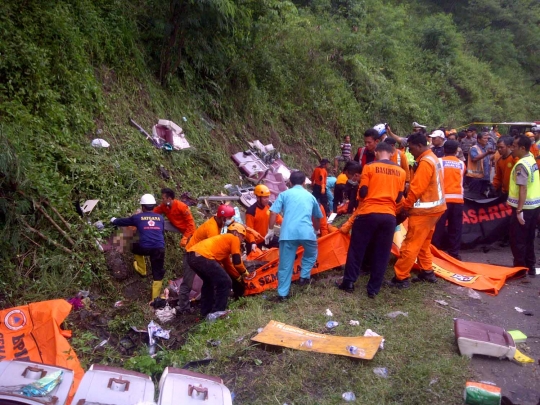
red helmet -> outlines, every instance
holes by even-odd
[[[218,207],[216,215],[218,217],[224,217],[229,218],[235,216],[235,211],[233,207],[229,205],[223,204]]]

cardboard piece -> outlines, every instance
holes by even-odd
[[[335,336],[310,332],[302,329],[279,322],[271,320],[265,327],[262,332],[253,337],[252,340],[257,342],[262,343],[285,347],[298,350],[339,355],[367,360],[373,359],[383,339],[383,336],[369,337],[359,336],[353,337]],[[354,346],[358,349],[356,354],[351,353],[347,346]]]
[[[98,199],[94,200],[89,200],[85,201],[81,208],[82,208],[83,213],[91,213],[100,200]]]

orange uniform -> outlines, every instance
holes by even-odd
[[[337,178],[336,181],[336,185],[342,184],[346,184],[348,180],[348,178],[346,174],[344,173],[340,173]]]
[[[319,225],[320,235],[321,237],[333,232],[339,229],[335,227],[328,223],[326,215],[326,213],[322,204],[319,204],[319,206],[323,215],[320,219]]]
[[[533,139],[531,139],[532,143],[530,148],[530,152],[535,158],[535,159],[539,157],[540,153],[539,147],[536,144],[533,137]]]
[[[398,149],[396,149],[390,160],[395,163],[399,166],[405,171],[406,177],[406,182],[410,182],[411,179],[410,174],[410,170],[408,161],[406,156],[404,152]]]
[[[246,210],[245,220],[246,222],[246,226],[256,231],[264,238],[267,234],[269,222],[269,212],[270,206],[268,205],[263,208],[261,208],[255,203]],[[282,216],[278,214],[277,216],[276,223],[281,226],[282,220]],[[256,243],[262,243],[262,241],[256,241]]]
[[[195,232],[196,228],[195,222],[188,206],[182,202],[175,199],[170,207],[163,203],[153,209],[154,213],[164,214],[173,226],[179,230],[182,234],[182,238],[180,244],[183,248],[187,245],[189,237]]]
[[[442,165],[443,171],[444,196],[447,203],[458,203],[463,204],[464,202],[463,196],[464,192],[463,185],[463,178],[465,174],[465,164],[460,159],[455,156],[446,156],[440,159]]]
[[[512,156],[511,152],[506,158],[501,157],[496,161],[495,170],[495,175],[493,181],[493,185],[495,189],[501,189],[502,193],[508,194],[509,190],[510,175],[514,166],[519,159]]]
[[[401,281],[409,278],[415,260],[423,271],[432,271],[432,258],[430,246],[436,223],[446,209],[443,187],[443,172],[441,163],[431,150],[427,150],[415,159],[418,166],[410,186],[408,195],[403,204],[404,209],[409,211],[408,227],[406,237],[402,244],[400,251],[400,256],[394,267],[396,279]]]
[[[216,236],[220,234],[221,230],[216,221],[215,217],[213,217],[208,220],[204,222],[201,226],[198,227],[189,240],[186,246],[186,251],[189,251],[190,248],[195,245],[202,241],[211,237]]]
[[[247,271],[241,259],[239,265],[233,265],[231,259],[231,255],[241,257],[241,246],[240,239],[236,236],[230,233],[209,237],[186,250],[189,252],[193,252],[210,260],[214,260],[220,263],[230,276],[237,280],[241,275]]]
[[[315,168],[312,175],[311,180],[314,185],[318,185],[321,186],[322,192],[324,194],[326,189],[326,185],[327,177],[328,175],[325,167],[320,167],[320,166]]]

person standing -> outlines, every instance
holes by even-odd
[[[512,153],[513,143],[513,138],[506,136],[502,136],[497,143],[497,150],[500,157],[496,160],[495,169],[495,175],[493,181],[493,185],[494,189],[506,197],[508,196],[509,185],[510,181],[510,176],[513,168],[518,159],[514,157]]]
[[[223,311],[227,308],[228,299],[230,291],[233,286],[233,280],[237,283],[242,283],[242,278],[248,278],[249,274],[242,261],[241,245],[246,235],[246,230],[244,226],[238,223],[232,223],[228,228],[228,233],[211,237],[196,244],[187,250],[187,260],[189,265],[193,270],[203,281],[200,307],[202,317],[214,312]]]
[[[444,155],[444,150],[443,146],[445,142],[446,137],[444,131],[440,130],[435,130],[429,137],[431,138],[431,142],[432,144],[431,149],[435,156],[439,158],[443,158],[445,154]]]
[[[352,227],[351,239],[348,251],[343,280],[340,284],[337,284],[338,288],[347,292],[353,292],[355,283],[360,274],[363,261],[369,247],[373,247],[373,251],[369,252],[371,268],[370,278],[367,287],[368,298],[375,298],[381,287],[389,260],[392,243],[396,225],[396,205],[402,199],[406,178],[405,171],[389,159],[393,153],[393,148],[389,143],[383,142],[377,145],[375,149],[377,160],[366,165],[362,172],[359,188],[360,205],[348,222],[341,227],[340,231],[347,234]]]
[[[489,134],[484,132],[477,135],[477,145],[472,146],[470,150],[467,166],[467,177],[471,177],[469,184],[469,191],[478,197],[483,196],[489,191],[490,181],[490,168],[491,170],[490,159],[495,152],[496,151],[487,147]]]
[[[349,200],[350,196],[350,191],[353,187],[353,183],[357,183],[360,177],[361,167],[359,163],[354,161],[348,161],[345,166],[342,173],[338,176],[336,180],[336,184],[334,190],[334,199],[333,212],[338,213],[338,207],[345,199]]]
[[[540,178],[536,161],[530,152],[532,141],[527,136],[519,135],[513,141],[513,156],[519,159],[512,170],[509,186],[509,193],[507,202],[512,208],[509,233],[511,250],[514,258],[514,267],[526,267],[530,276],[535,277],[536,258],[534,249],[535,231],[540,210]]]
[[[313,194],[317,201],[321,203],[325,209],[325,212],[330,212],[328,205],[328,199],[326,193],[326,184],[328,175],[327,171],[328,163],[329,163],[328,159],[321,159],[319,166],[315,168],[311,177]]]
[[[160,205],[153,209],[155,213],[162,214],[166,216],[170,223],[165,222],[165,230],[168,231],[178,232],[182,234],[182,238],[180,242],[180,247],[185,247],[187,244],[190,237],[195,231],[196,227],[194,219],[188,206],[175,198],[175,194],[173,190],[169,188],[162,188],[161,193],[162,201]]]
[[[269,227],[266,237],[267,241],[272,239],[275,234],[274,227],[279,213],[283,213],[283,221],[280,232],[279,243],[278,290],[278,300],[284,300],[288,298],[297,248],[301,245],[304,249],[301,265],[301,271],[299,283],[302,286],[310,284],[311,270],[316,261],[318,250],[316,232],[320,227],[320,220],[323,215],[315,198],[304,187],[306,177],[304,173],[300,171],[291,172],[290,181],[292,188],[280,193],[270,209],[270,218]]]
[[[473,136],[473,129],[471,126],[465,133],[465,137],[460,137],[461,139],[461,148],[463,152],[466,163],[468,161],[469,153],[471,148],[476,145],[477,141]]]
[[[246,210],[245,218],[246,226],[256,231],[263,238],[253,241],[260,247],[265,246],[268,248],[278,247],[278,238],[276,237],[271,240],[266,245],[264,239],[268,230],[269,218],[270,212],[269,212],[271,205],[269,201],[271,193],[269,188],[266,185],[260,184],[255,187],[254,191],[257,201]],[[280,225],[282,221],[282,217],[278,215],[276,223]]]
[[[345,164],[349,161],[351,160],[351,152],[352,148],[350,136],[348,135],[347,134],[344,138],[343,143],[340,144],[341,154],[341,155],[335,157],[334,162],[334,171],[337,173],[339,170],[339,162],[344,162]]]
[[[443,177],[442,166],[439,160],[433,153],[428,145],[425,135],[417,133],[410,136],[408,140],[409,150],[415,158],[417,164],[417,168],[410,185],[407,198],[403,202],[403,215],[408,215],[408,226],[407,233],[400,250],[400,256],[394,266],[395,275],[388,283],[389,287],[404,288],[410,287],[410,274],[413,266],[416,261],[421,269],[418,277],[413,281],[427,281],[435,284],[437,280],[432,267],[432,255],[430,251],[430,246],[436,223],[446,209],[443,187]]]
[[[233,207],[229,205],[222,204],[218,208],[215,216],[213,216],[196,229],[186,246],[186,251],[200,242],[214,236],[220,235],[223,228],[231,224],[235,215],[235,211]],[[191,309],[189,296],[192,289],[194,279],[196,274],[187,262],[187,252],[183,258],[183,278],[179,290],[179,297],[178,304],[176,308],[178,314],[189,312]]]
[[[447,209],[438,220],[432,240],[432,244],[437,248],[442,249],[444,237],[447,230],[447,236],[448,246],[447,251],[449,255],[461,261],[459,254],[461,242],[464,201],[463,196],[464,192],[463,187],[463,182],[465,171],[465,165],[457,156],[457,152],[460,144],[454,140],[448,140],[444,145],[445,156],[441,160],[443,171],[443,175],[444,191]]]
[[[360,147],[357,152],[353,160],[360,163],[362,167],[371,162],[375,160],[375,147],[380,141],[381,136],[376,129],[371,128],[366,130],[364,134],[364,147]]]
[[[141,197],[140,202],[142,212],[134,215],[128,218],[111,218],[111,223],[116,226],[122,227],[127,226],[133,226],[137,228],[139,238],[139,242],[133,243],[132,248],[132,252],[135,256],[134,269],[142,276],[147,276],[147,271],[146,264],[144,256],[149,256],[151,264],[153,280],[152,289],[152,300],[158,297],[161,291],[163,277],[165,273],[164,266],[165,255],[164,220],[163,216],[152,211],[157,203],[153,195],[146,194]]]
[[[396,143],[395,138],[387,137],[384,142],[389,144],[392,148],[392,153],[390,159],[393,163],[395,163],[404,170],[406,174],[405,191],[406,196],[410,181],[410,169],[408,160],[404,152],[400,150],[395,147]]]

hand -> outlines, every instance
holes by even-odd
[[[525,219],[524,221],[523,211],[519,211],[521,212],[517,212],[517,217],[518,221],[521,225],[525,225]]]
[[[180,242],[180,247],[185,248],[187,246],[189,239],[189,238],[184,236],[184,238],[183,236]]]
[[[321,190],[321,194],[324,195],[326,194],[326,190],[324,188]]]
[[[116,217],[112,217],[110,220],[111,224],[112,223],[116,220]]]
[[[257,245],[256,243],[252,243],[251,246],[251,250],[252,252],[256,250],[257,249]]]
[[[348,221],[342,225],[339,229],[340,232],[344,234],[349,234],[351,230],[352,226],[352,223],[348,223],[350,222]]]
[[[254,271],[251,273],[247,273],[247,275],[243,275],[244,279],[244,280],[249,281],[253,279],[255,276],[256,278],[257,273],[258,272]]]
[[[265,237],[265,244],[268,245],[269,245],[273,238],[274,238],[275,234],[275,233],[274,229],[269,229],[266,236]]]

